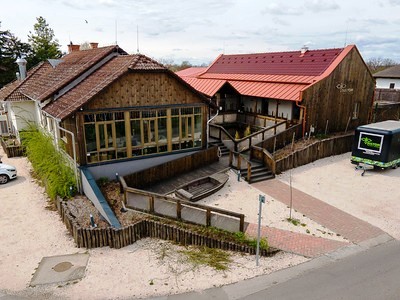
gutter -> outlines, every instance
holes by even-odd
[[[209,126],[210,122],[218,116],[219,112],[219,108],[217,108],[217,113],[211,118],[207,121],[207,128],[206,139],[207,137],[206,145],[206,149],[210,148],[209,147],[209,130],[210,132]],[[211,103],[211,100],[210,101]]]
[[[303,110],[302,127],[302,137],[306,136],[305,135],[306,119],[306,106],[298,104],[302,101],[302,96],[303,92],[301,91],[299,91],[299,99],[300,100],[296,101],[296,106],[302,109]]]

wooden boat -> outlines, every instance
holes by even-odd
[[[223,187],[229,178],[228,174],[222,173],[217,173],[212,175],[195,180],[185,184],[179,187],[175,190],[175,195],[181,199],[190,201],[194,202],[206,197],[214,193]]]

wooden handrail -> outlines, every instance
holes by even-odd
[[[247,140],[251,141],[250,142],[250,147],[252,138],[261,134],[263,135],[262,140],[264,142],[265,132],[275,129],[285,123],[287,122],[285,120],[281,122],[273,125],[273,126],[268,127],[256,132],[249,135],[240,139],[236,139],[230,135],[228,131],[223,127],[219,125],[213,124],[209,124],[209,126],[215,128],[219,130],[219,138],[221,141],[221,131],[225,133],[227,135],[228,139],[232,141],[234,144],[234,151],[238,153],[238,144]]]

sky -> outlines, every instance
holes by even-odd
[[[90,42],[98,42],[100,46],[108,46],[116,43],[127,52],[131,54],[139,52],[162,62],[180,63],[185,60],[194,65],[209,64],[221,54],[258,53],[266,52],[295,51],[306,45],[311,49],[339,48],[355,43],[365,61],[374,58],[388,58],[400,63],[400,0],[215,0],[32,0],[0,0],[0,30],[9,30],[24,42],[29,42],[27,37],[32,31],[37,17],[42,16],[53,30],[63,52],[67,52],[67,45],[71,41],[75,44]]]

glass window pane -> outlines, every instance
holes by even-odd
[[[95,115],[93,114],[86,114],[88,115],[84,115],[84,122],[86,123],[95,122]]]
[[[163,143],[167,143],[167,119],[165,118],[159,118],[158,121],[158,141]]]
[[[105,125],[103,124],[98,124],[99,135],[100,147],[101,148],[105,148],[106,146],[106,140]]]
[[[115,120],[124,120],[124,112],[116,112],[114,116],[115,116]]]
[[[130,118],[133,119],[140,119],[140,111],[134,111],[130,112]]]
[[[95,124],[85,124],[85,133],[86,151],[89,152],[95,151],[97,150],[96,145],[96,139]]]
[[[113,119],[113,113],[106,112],[102,113],[96,114],[96,120],[97,122],[106,121],[112,121]]]
[[[125,126],[125,122],[116,122],[115,124],[116,134],[116,138],[117,148],[121,148],[126,147],[126,143]]]
[[[141,145],[141,135],[140,120],[135,120],[131,121],[131,129],[132,133],[131,134],[132,146],[137,146]]]
[[[148,143],[155,142],[155,121],[153,120],[143,120],[143,129],[144,139],[144,143]]]
[[[195,140],[201,139],[202,129],[202,115],[195,115],[194,118],[195,122],[194,135]]]

